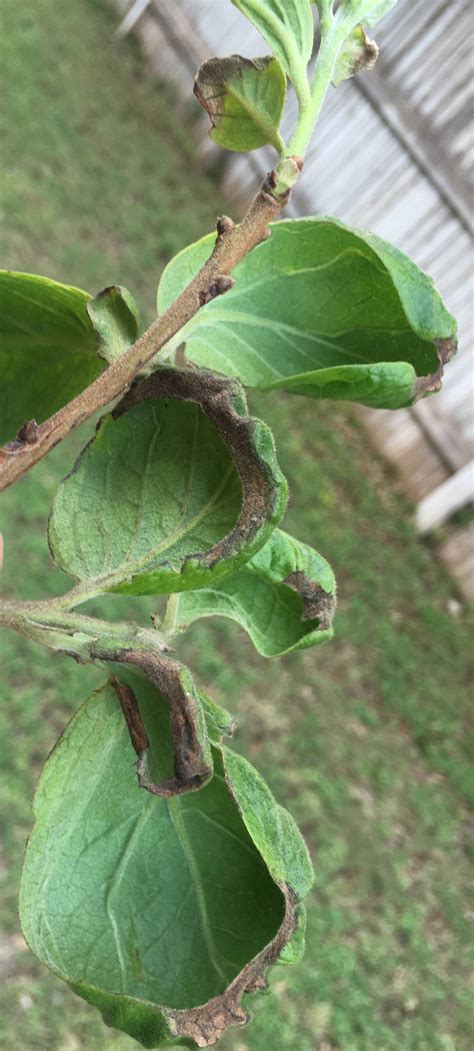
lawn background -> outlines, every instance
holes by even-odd
[[[234,711],[241,727],[236,743],[262,771],[280,801],[288,805],[306,835],[316,866],[316,889],[309,905],[308,952],[299,968],[274,970],[271,996],[257,998],[253,1025],[222,1040],[223,1051],[465,1051],[472,1046],[472,1014],[468,995],[470,925],[468,804],[472,799],[468,718],[471,613],[455,602],[456,593],[430,548],[415,537],[411,509],[399,495],[396,476],[375,456],[351,408],[281,396],[252,399],[252,409],[274,426],[281,465],[292,487],[285,527],[320,550],[333,564],[340,589],[335,641],[330,646],[269,663],[257,656],[247,638],[228,622],[208,620],[193,628],[178,649],[213,696]],[[134,41],[114,42],[112,14],[101,1],[3,0],[0,12],[1,266],[42,273],[95,292],[112,282],[126,284],[140,303],[145,321],[151,319],[159,271],[172,254],[208,229],[223,206],[218,187],[198,171],[182,119],[175,120],[168,93],[147,77]],[[99,672],[50,655],[7,632],[2,638],[2,819],[0,983],[0,1043],[27,1051],[132,1051],[136,1043],[103,1027],[99,1016],[38,964],[26,950],[17,926],[17,888],[35,781],[50,747],[79,703],[103,679]],[[5,542],[4,595],[38,599],[65,589],[65,577],[51,566],[44,529],[54,489],[91,429],[86,426],[1,499],[1,519]],[[146,620],[155,606],[151,600],[108,599],[89,608]]]

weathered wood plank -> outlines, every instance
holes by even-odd
[[[471,461],[453,475],[433,492],[423,499],[417,508],[417,529],[422,534],[427,533],[435,528],[456,511],[474,501],[474,461]]]
[[[440,548],[440,556],[445,565],[456,581],[463,597],[469,601],[474,601],[474,524],[464,529],[457,529]]]

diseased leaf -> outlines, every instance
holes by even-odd
[[[337,87],[344,81],[362,71],[370,71],[375,65],[380,51],[375,41],[369,39],[362,26],[357,26],[346,40],[338,56],[333,76],[333,84]]]
[[[0,272],[0,371],[2,380],[0,392],[0,444],[13,439],[21,427],[29,420],[43,421],[74,397],[95,379],[106,365],[98,355],[95,333],[86,308],[91,298],[85,291],[58,283],[45,277],[4,270]]]
[[[213,771],[212,757],[207,726],[207,718],[211,727],[211,736],[218,734],[219,742],[223,734],[232,733],[233,725],[226,713],[198,691],[188,670],[176,661],[140,650],[118,653],[112,666],[115,673],[113,684],[119,700],[133,747],[137,755],[137,774],[139,786],[158,796],[169,797],[199,789],[211,779]],[[129,667],[138,668],[159,692],[170,708],[171,741],[173,753],[173,774],[163,780],[156,779],[155,760],[143,718],[139,699],[131,686],[127,684],[127,672]],[[104,653],[104,659],[110,664],[110,653]]]
[[[233,4],[255,25],[267,42],[287,75],[296,83],[302,78],[306,78],[306,67],[311,57],[314,37],[314,26],[310,0],[232,0]]]
[[[119,286],[111,286],[103,290],[87,303],[87,310],[95,331],[98,343],[98,354],[110,364],[121,356],[125,350],[135,342],[138,337],[140,328],[140,320],[138,310],[133,298],[126,288]]]
[[[275,801],[252,765],[223,746],[213,746],[215,773],[212,781],[198,792],[165,800],[140,791],[135,783],[133,752],[114,691],[108,686],[88,700],[72,720],[46,764],[36,793],[34,829],[29,839],[21,887],[20,909],[24,935],[35,954],[84,998],[99,1008],[106,1023],[122,1029],[148,1048],[190,1042],[190,1046],[213,1046],[228,1026],[243,1024],[248,1019],[241,1002],[244,994],[264,987],[266,969],[286,950],[290,963],[301,950],[302,924],[300,900],[309,892],[313,876],[306,848],[292,819]],[[125,677],[139,699],[161,779],[168,777],[172,760],[165,708],[154,688],[134,672]]]
[[[311,548],[278,529],[264,547],[242,568],[210,587],[181,595],[176,624],[183,629],[199,618],[216,615],[225,616],[237,621],[248,633],[259,653],[267,657],[274,657],[318,644],[332,638],[332,619],[335,607],[335,580],[328,563]]]
[[[209,134],[216,144],[233,151],[251,151],[267,144],[273,145],[277,151],[281,153],[282,141],[278,132],[286,97],[286,77],[278,61],[270,57],[248,59],[234,55],[228,58],[209,60],[201,66],[195,81],[194,92],[200,103],[209,115],[213,126]]]
[[[291,938],[280,954],[278,962],[291,966],[298,964],[303,959],[306,947],[305,942],[307,919],[306,909],[304,904],[300,904],[297,910],[297,926]]]
[[[353,230],[335,219],[319,218],[283,221],[272,225],[272,237],[254,250],[234,271],[235,285],[222,302],[209,303],[179,335],[186,340],[188,357],[198,364],[239,378],[246,386],[265,390],[280,389],[306,396],[353,400],[375,407],[396,408],[409,405],[422,396],[440,388],[444,362],[456,351],[456,322],[445,307],[432,282],[407,256],[377,236]],[[172,302],[208,256],[213,239],[210,235],[178,254],[166,268],[159,287],[158,308],[161,313]]]
[[[135,386],[112,414],[103,418],[95,436],[59,488],[52,510],[49,531],[50,546],[56,565],[99,592],[110,590],[131,594],[167,593],[202,587],[249,560],[268,539],[284,512],[288,489],[277,463],[272,435],[265,423],[249,417],[241,386],[210,374],[163,368]]]

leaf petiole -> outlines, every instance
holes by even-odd
[[[315,68],[308,102],[300,110],[300,114],[297,126],[288,148],[289,153],[304,157],[322,108],[328,88],[331,82],[338,54],[347,34],[346,26],[337,26],[332,22],[321,20],[321,42]]]
[[[179,606],[181,595],[180,593],[169,594],[167,602],[165,613],[162,624],[162,631],[165,637],[173,637],[176,633],[178,618]]]
[[[111,645],[116,649],[144,648],[149,652],[162,653],[167,651],[168,647],[163,633],[155,629],[147,629],[133,622],[107,621],[62,609],[53,600],[49,602],[2,602],[0,606],[0,625],[8,627],[54,651],[62,652],[75,657],[82,662],[94,662],[98,660],[96,649],[105,650]]]

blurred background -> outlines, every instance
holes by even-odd
[[[274,969],[271,996],[255,999],[253,1024],[221,1041],[223,1051],[469,1051],[473,1032],[468,953],[474,916],[470,890],[472,776],[469,714],[472,667],[471,507],[472,367],[468,356],[471,257],[466,118],[472,24],[469,2],[400,3],[376,34],[383,51],[377,72],[332,90],[292,213],[324,211],[387,236],[432,273],[460,322],[462,347],[442,395],[409,412],[370,414],[348,406],[273,395],[253,398],[250,407],[274,428],[281,466],[290,482],[291,498],[285,526],[328,558],[338,578],[339,604],[334,643],[272,663],[257,656],[246,636],[224,620],[197,624],[179,644],[179,653],[215,699],[234,711],[241,729],[235,741],[267,778],[277,798],[290,808],[307,838],[316,867],[316,885],[309,911],[307,955],[297,969]],[[238,214],[270,161],[263,151],[244,160],[213,150],[190,90],[196,66],[210,54],[262,54],[262,43],[227,0],[154,0],[150,3],[115,0],[2,0],[0,10],[1,266],[37,272],[94,292],[114,282],[129,286],[147,322],[152,319],[158,276],[170,256],[213,226],[217,213]],[[17,890],[34,786],[46,755],[78,704],[104,679],[101,673],[49,655],[6,631],[2,640],[2,855],[0,859],[0,1044],[32,1051],[130,1051],[138,1044],[104,1027],[97,1014],[33,960],[18,930]],[[2,498],[2,528],[5,540],[4,594],[37,599],[65,590],[65,577],[50,564],[45,525],[54,490],[91,431],[87,425]],[[156,606],[151,600],[115,599],[120,615],[145,621]],[[109,599],[90,608],[104,613],[113,609]]]

